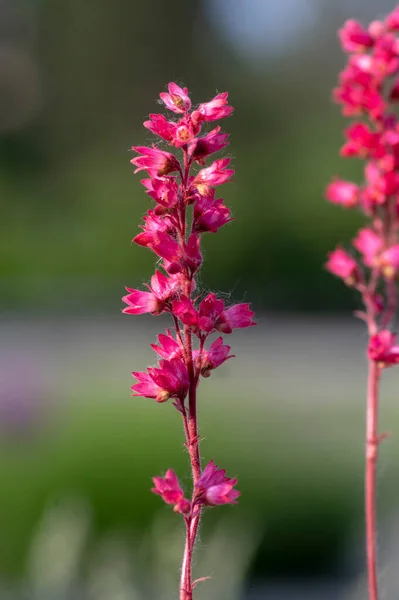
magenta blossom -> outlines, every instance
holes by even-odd
[[[184,498],[184,494],[176,475],[172,469],[168,469],[164,477],[153,477],[153,481],[155,486],[151,491],[156,494],[162,497],[165,503],[175,505],[174,511],[178,513],[186,514],[190,512],[191,506],[190,501]]]
[[[177,294],[179,287],[179,280],[175,277],[168,277],[157,270],[151,279],[150,292],[146,292],[129,288],[125,289],[130,293],[122,298],[128,306],[121,311],[126,314],[137,314],[150,313],[157,315],[166,310],[168,304]]]
[[[389,330],[383,330],[375,335],[371,336],[368,348],[368,355],[370,359],[379,363],[383,367],[395,365],[399,363],[399,345],[396,344],[396,334],[391,333]]]
[[[199,171],[192,184],[201,194],[208,195],[211,193],[211,187],[220,185],[230,180],[234,174],[234,170],[225,168],[229,165],[231,158],[217,159],[212,165]]]
[[[218,126],[206,135],[200,138],[198,138],[190,144],[189,151],[192,159],[204,164],[204,159],[208,156],[220,150],[228,145],[228,133],[220,133],[221,128]]]
[[[154,252],[158,267],[147,290],[128,289],[123,299],[127,306],[122,312],[130,314],[148,313],[155,315],[165,312],[171,320],[171,327],[159,335],[152,348],[159,358],[159,364],[142,372],[132,372],[136,380],[132,387],[132,395],[154,399],[158,403],[170,402],[179,413],[182,419],[186,446],[190,462],[193,482],[191,500],[186,499],[175,473],[170,469],[164,477],[154,477],[154,491],[183,516],[186,530],[186,539],[180,585],[179,600],[192,600],[195,583],[192,579],[192,560],[202,507],[236,502],[239,493],[235,488],[236,480],[230,478],[212,462],[202,471],[202,464],[198,426],[197,393],[201,381],[232,357],[229,345],[224,344],[222,335],[209,344],[208,337],[217,331],[227,335],[237,328],[244,328],[254,325],[254,314],[248,303],[225,308],[224,301],[212,293],[201,299],[197,295],[197,275],[203,262],[201,246],[204,233],[217,231],[232,219],[230,210],[221,198],[215,198],[215,188],[230,180],[234,174],[229,158],[220,158],[208,164],[208,158],[228,145],[228,135],[217,126],[209,132],[201,133],[202,125],[231,115],[234,109],[228,103],[228,93],[221,93],[192,111],[188,90],[172,82],[168,86],[168,91],[160,94],[161,100],[172,113],[169,117],[152,113],[143,125],[167,146],[172,152],[161,150],[157,145],[132,147],[139,155],[131,160],[137,171],[147,171],[142,183],[148,195],[155,203],[146,213],[133,242]],[[195,163],[202,165],[199,171]]]
[[[206,103],[200,104],[198,110],[194,111],[192,115],[193,120],[197,122],[206,121],[213,121],[230,116],[234,110],[233,107],[228,105],[228,92],[223,92],[214,97],[212,100]]]
[[[230,346],[223,344],[223,338],[219,337],[213,342],[208,350],[202,350],[201,354],[197,351],[195,354],[196,364],[203,377],[210,377],[211,371],[217,368],[227,360],[234,357],[234,355],[230,355]]]
[[[220,198],[214,201],[195,221],[193,226],[194,232],[210,232],[214,233],[218,231],[219,228],[233,220],[230,215],[231,213],[230,209],[223,204],[223,199]]]
[[[353,52],[362,51],[372,46],[374,42],[373,38],[367,30],[359,23],[355,20],[349,20],[344,23],[343,29],[339,30],[339,35],[343,49],[347,52]]]
[[[215,465],[213,461],[210,461],[203,471],[201,476],[196,484],[197,500],[209,506],[213,506],[223,504],[235,504],[237,499],[241,493],[233,487],[238,483],[236,479],[227,478],[225,470],[220,469]]]
[[[180,167],[179,163],[173,154],[160,150],[154,146],[153,148],[142,146],[136,146],[131,148],[141,155],[129,161],[138,168],[133,172],[136,173],[142,170],[147,170],[151,176],[161,177],[179,169]]]
[[[161,360],[159,364],[159,368],[149,367],[146,372],[132,372],[133,376],[140,382],[133,385],[131,389],[135,392],[134,396],[143,396],[149,398],[154,398],[158,403],[166,402],[170,397],[178,399],[183,402],[187,394],[189,383],[187,368],[184,362],[179,358],[175,358],[170,360]]]
[[[171,122],[166,119],[164,115],[158,114],[149,114],[150,119],[144,122],[143,124],[148,130],[157,135],[168,142],[172,141],[175,135],[176,129],[176,124]]]
[[[347,208],[355,206],[357,204],[359,196],[359,186],[347,181],[339,180],[337,179],[328,185],[326,191],[326,197],[331,203],[339,204]]]
[[[161,100],[163,101],[167,108],[171,110],[176,113],[183,113],[189,111],[191,107],[191,102],[189,97],[187,88],[182,88],[175,83],[172,82],[168,84],[168,93],[163,92],[160,95]]]
[[[358,270],[358,266],[356,260],[344,250],[338,247],[337,249],[329,253],[326,265],[326,269],[335,275],[341,278],[349,285],[353,284],[357,278]]]
[[[180,343],[173,338],[169,329],[167,329],[166,334],[159,334],[158,339],[160,345],[151,344],[152,349],[159,355],[163,358],[169,360],[176,358],[181,358],[183,351]]]

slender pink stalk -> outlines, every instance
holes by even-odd
[[[399,6],[383,21],[373,21],[367,29],[355,20],[347,21],[339,33],[343,48],[349,55],[348,63],[341,75],[339,86],[334,91],[335,100],[343,105],[343,115],[351,117],[367,116],[366,122],[356,121],[345,130],[346,141],[341,150],[342,156],[366,159],[365,180],[360,186],[337,178],[327,187],[326,196],[329,201],[349,209],[358,208],[369,220],[367,226],[361,229],[353,241],[354,252],[349,252],[340,247],[331,252],[326,266],[329,271],[341,278],[346,284],[359,292],[365,309],[355,313],[367,323],[369,336],[368,353],[368,379],[366,420],[365,501],[366,547],[369,595],[370,600],[379,600],[376,540],[376,474],[379,444],[384,436],[378,434],[379,383],[382,370],[399,363],[399,346],[390,328],[397,312],[399,260],[399,122],[393,107],[399,99]]]
[[[365,480],[365,508],[366,530],[366,543],[368,575],[368,580],[370,600],[378,600],[377,562],[376,549],[376,508],[375,504],[376,488],[376,469],[377,465],[379,440],[378,433],[378,416],[379,368],[375,361],[369,360],[366,421],[366,457]]]
[[[227,134],[220,133],[220,126],[200,136],[202,128],[208,123],[231,115],[233,108],[228,105],[228,93],[222,93],[190,113],[191,102],[186,88],[170,82],[167,93],[160,94],[161,99],[169,110],[179,115],[179,121],[168,121],[163,115],[151,114],[145,126],[182,154],[181,161],[172,153],[153,147],[133,147],[139,156],[130,161],[137,167],[136,171],[146,170],[149,177],[141,181],[156,204],[144,217],[143,231],[133,239],[136,243],[151,250],[160,258],[161,262],[146,291],[127,288],[128,293],[123,299],[127,306],[123,312],[130,314],[150,313],[154,316],[164,312],[171,314],[175,334],[169,330],[158,336],[159,343],[151,346],[162,359],[157,367],[149,367],[146,372],[133,372],[138,382],[132,386],[133,395],[153,398],[160,404],[172,399],[175,408],[181,413],[192,474],[192,491],[190,499],[186,498],[175,473],[169,469],[163,477],[154,477],[153,492],[161,496],[166,503],[174,506],[174,511],[182,515],[187,530],[180,577],[180,600],[192,600],[195,583],[192,579],[192,564],[194,548],[203,507],[235,503],[240,494],[235,488],[237,481],[229,477],[211,461],[202,471],[199,443],[197,412],[197,390],[201,377],[209,377],[211,372],[233,356],[221,335],[206,348],[209,337],[216,333],[230,334],[233,329],[253,326],[253,314],[248,304],[239,304],[225,309],[224,302],[211,292],[202,299],[196,285],[196,276],[202,264],[201,241],[203,233],[214,233],[231,220],[230,212],[221,198],[215,199],[215,188],[230,180],[235,171],[228,168],[230,158],[218,159],[204,169],[207,158],[227,145]]]

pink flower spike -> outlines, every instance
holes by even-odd
[[[168,93],[164,92],[160,94],[160,97],[168,109],[172,110],[173,112],[182,114],[190,110],[191,106],[191,101],[188,95],[188,88],[182,88],[175,83],[171,82],[168,86]]]
[[[149,114],[150,119],[144,122],[143,125],[150,131],[156,135],[169,142],[173,140],[176,130],[176,124],[168,121],[167,120],[164,115],[158,114]]]
[[[371,336],[368,348],[368,358],[380,364],[381,367],[388,367],[399,363],[399,346],[395,344],[396,340],[396,334],[391,333],[389,330],[383,330],[375,335]]]
[[[342,180],[335,180],[327,186],[326,193],[326,197],[330,202],[344,206],[346,208],[350,208],[354,207],[358,203],[359,193],[359,187],[351,182],[346,181]]]
[[[364,50],[373,46],[374,40],[370,34],[360,23],[355,20],[347,20],[342,29],[339,30],[338,34],[344,51],[349,52],[363,52]]]
[[[216,329],[222,333],[228,334],[232,332],[233,329],[238,328],[244,328],[256,325],[257,324],[253,321],[254,313],[250,308],[250,304],[237,304],[224,311],[217,321],[216,324]]]
[[[195,122],[208,121],[206,122],[218,120],[222,118],[230,116],[234,110],[233,107],[228,105],[228,93],[224,92],[217,95],[210,101],[206,103],[200,104],[197,110],[193,112],[192,117]]]
[[[339,247],[328,254],[328,260],[325,266],[328,271],[344,280],[347,285],[353,285],[358,277],[358,266],[356,260],[345,251]]]
[[[197,502],[203,503],[207,506],[213,506],[225,504],[236,504],[236,500],[240,495],[240,491],[233,489],[237,482],[236,479],[227,478],[225,471],[218,468],[213,461],[210,461],[203,472],[196,484]]]
[[[136,173],[142,170],[147,170],[151,176],[160,177],[168,174],[174,171],[180,170],[180,165],[179,163],[173,154],[160,150],[154,146],[153,148],[142,146],[131,147],[133,150],[141,155],[129,161],[138,168],[133,172]]]
[[[153,477],[153,481],[155,486],[151,491],[156,494],[162,497],[165,503],[172,505],[175,505],[174,511],[179,513],[186,514],[190,512],[191,505],[189,501],[184,498],[184,494],[176,475],[172,469],[168,469],[164,477]]]

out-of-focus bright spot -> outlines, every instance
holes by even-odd
[[[315,0],[207,0],[206,5],[210,16],[222,33],[234,47],[251,58],[255,58],[263,54],[283,51],[297,42],[298,38],[309,28],[313,26],[317,20],[318,12]]]

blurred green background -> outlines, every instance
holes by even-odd
[[[152,275],[153,255],[130,244],[149,202],[129,162],[131,146],[152,142],[142,123],[148,113],[162,110],[156,98],[170,80],[188,86],[194,103],[210,100],[216,92],[229,91],[235,115],[221,124],[232,136],[225,154],[232,157],[237,176],[221,190],[236,219],[216,235],[204,236],[205,260],[200,287],[226,294],[235,301],[251,301],[258,312],[259,328],[231,336],[235,359],[202,384],[200,414],[204,453],[239,478],[242,497],[239,507],[214,510],[207,513],[198,552],[197,576],[215,575],[199,597],[232,600],[272,582],[307,581],[313,591],[319,581],[335,580],[337,594],[363,573],[362,526],[364,363],[365,332],[349,317],[358,300],[322,268],[326,253],[338,243],[346,244],[361,222],[359,216],[326,204],[322,191],[333,175],[359,178],[361,165],[338,157],[344,123],[330,96],[344,62],[335,33],[346,18],[354,17],[368,21],[394,8],[393,2],[380,1],[377,10],[372,0],[184,0],[110,1],[0,0],[0,191],[1,207],[0,270],[0,591],[18,596],[60,597],[75,590],[97,598],[172,598],[183,537],[176,516],[169,521],[158,498],[150,494],[151,477],[173,467],[189,485],[180,420],[172,407],[129,397],[130,373],[155,361],[148,346],[167,321],[119,315],[124,286],[139,287]],[[394,435],[383,449],[380,500],[381,527],[394,515],[398,444]],[[382,426],[395,431],[397,383],[389,372]]]

